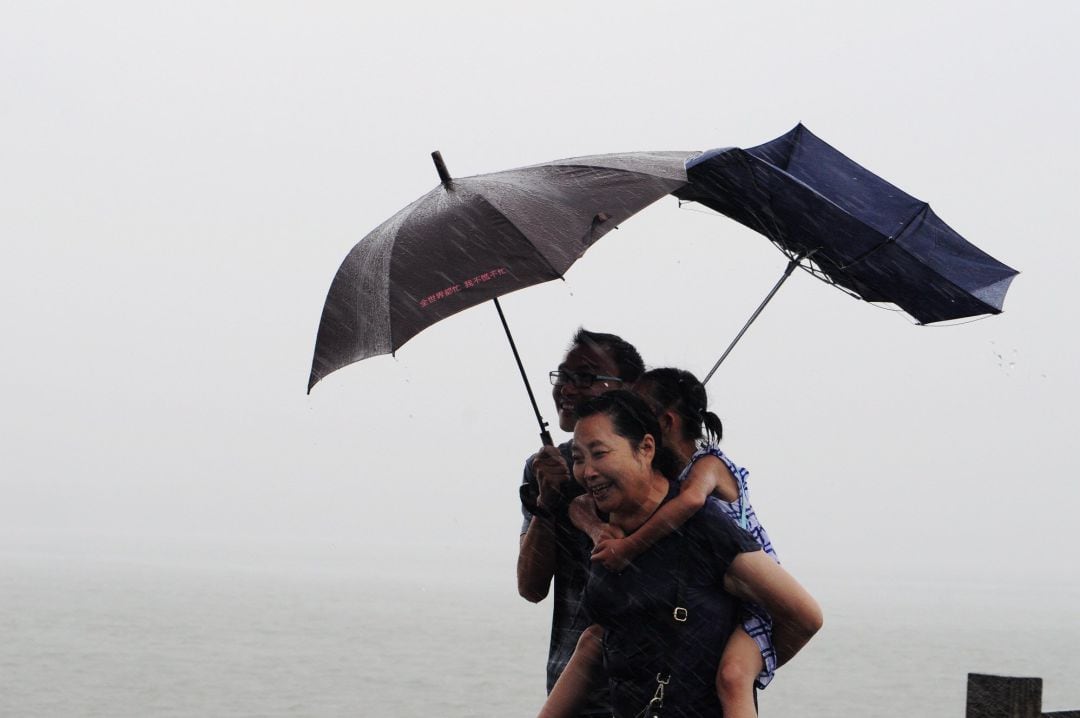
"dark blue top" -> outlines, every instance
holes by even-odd
[[[632,718],[640,713],[655,693],[658,673],[671,673],[671,680],[665,691],[663,715],[681,718],[721,716],[721,707],[715,691],[715,678],[723,650],[737,622],[739,601],[724,590],[723,580],[730,563],[741,553],[762,550],[755,540],[732,521],[715,503],[710,501],[677,530],[640,555],[620,573],[609,572],[599,563],[592,564],[584,600],[592,620],[605,628],[603,650],[613,711],[617,718]],[[686,623],[677,623],[673,617],[680,572],[684,578],[684,605],[688,613]],[[678,493],[678,486],[672,482],[666,502]]]

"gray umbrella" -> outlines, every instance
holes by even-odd
[[[479,176],[451,179],[438,153],[433,153],[442,183],[386,221],[361,240],[348,254],[330,286],[318,331],[308,389],[335,370],[365,358],[393,352],[429,325],[477,304],[499,296],[538,283],[559,278],[598,239],[633,214],[686,184],[685,162],[694,152],[639,152],[574,158]],[[545,425],[532,401],[543,434]]]

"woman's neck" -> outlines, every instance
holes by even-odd
[[[609,517],[609,523],[619,528],[628,535],[642,526],[655,512],[663,502],[669,491],[669,484],[668,479],[658,472],[654,470],[650,479],[647,493],[641,501],[624,510],[612,512]]]

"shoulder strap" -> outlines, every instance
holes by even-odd
[[[679,556],[675,571],[676,588],[672,614],[672,625],[665,643],[666,649],[658,664],[660,668],[656,676],[657,687],[653,697],[643,712],[644,718],[659,718],[664,699],[665,688],[671,682],[674,665],[675,648],[683,638],[688,615],[686,604],[686,587],[687,537],[680,527],[678,535],[682,538],[679,542]]]

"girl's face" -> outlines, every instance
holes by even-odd
[[[615,432],[612,421],[606,414],[600,413],[589,416],[577,422],[574,433],[573,458],[575,479],[587,489],[601,511],[609,513],[628,510],[645,500],[652,475],[651,462],[656,449],[652,435],[646,435],[635,450],[629,440]]]

